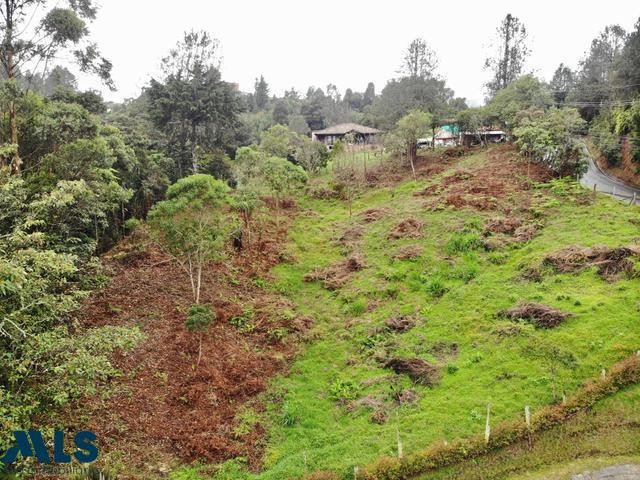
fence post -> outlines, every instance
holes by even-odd
[[[613,184],[612,195],[615,199],[616,192],[615,194],[616,190],[616,186],[614,185]]]
[[[486,418],[485,435],[485,443],[488,444],[489,442],[491,429],[490,426],[490,412],[491,404],[487,404],[487,414]]]
[[[355,466],[354,469],[354,480],[357,480],[359,471],[359,467],[357,466]]]
[[[606,371],[603,367],[601,371],[601,377],[602,379],[606,379]]]
[[[633,192],[633,195],[629,205],[631,205],[635,204],[636,198],[636,192]]]
[[[598,184],[594,183],[593,190],[593,192],[596,192],[597,190],[597,185]]]
[[[527,427],[530,428],[531,426],[531,417],[530,408],[527,404],[525,407],[525,419]]]

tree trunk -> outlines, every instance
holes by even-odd
[[[191,129],[192,131],[191,148],[192,166],[193,174],[197,174],[198,172],[198,162],[196,152],[196,148],[197,148],[195,140],[196,132],[196,126],[194,122]]]
[[[410,145],[409,151],[409,155],[410,163],[414,180],[414,181],[417,180],[415,169],[414,162],[417,152],[417,146],[415,143]]]
[[[3,46],[6,50],[7,54],[6,74],[8,80],[14,80],[16,75],[14,61],[13,36],[13,20],[14,12],[12,6],[12,2],[6,0],[5,24],[6,34],[5,41]],[[17,146],[19,141],[17,118],[17,108],[15,103],[15,99],[12,98],[9,103],[10,131],[11,139],[11,143]],[[11,172],[14,174],[20,174],[21,171],[22,161],[19,155],[18,149],[16,149],[11,162]]]
[[[197,279],[196,288],[195,303],[199,305],[200,295],[201,286],[202,266],[202,262],[198,260],[197,271]]]
[[[198,356],[196,366],[199,366],[200,364],[201,359],[202,355],[202,333],[200,333],[199,336],[199,343]]]

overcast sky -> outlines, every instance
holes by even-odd
[[[252,91],[255,78],[263,73],[273,94],[282,95],[285,89],[293,87],[304,93],[309,85],[325,88],[328,83],[335,83],[342,94],[348,88],[363,92],[369,81],[374,81],[378,94],[389,79],[395,76],[401,62],[402,52],[413,38],[421,36],[432,46],[440,60],[439,75],[445,78],[457,96],[466,97],[470,105],[481,103],[487,74],[482,67],[498,23],[508,12],[520,18],[528,28],[531,53],[526,69],[549,80],[560,61],[575,66],[589,46],[591,39],[608,24],[617,23],[630,31],[640,15],[640,2],[619,0],[570,2],[535,0],[520,2],[502,0],[480,1],[417,1],[401,0],[380,2],[359,0],[285,1],[229,0],[225,1],[183,0],[178,2],[161,0],[99,0],[101,8],[90,32],[104,55],[113,62],[113,76],[118,90],[112,93],[104,89],[94,80],[81,78],[81,88],[101,88],[106,99],[117,101],[136,96],[152,76],[158,74],[160,60],[187,29],[204,29],[220,40],[223,79],[239,84],[242,91]]]

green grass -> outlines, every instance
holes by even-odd
[[[640,229],[628,220],[638,218],[639,210],[600,196],[590,207],[575,202],[578,190],[563,182],[540,188],[532,210],[544,226],[539,235],[526,244],[496,252],[485,252],[480,245],[481,225],[495,213],[448,209],[427,212],[413,193],[425,187],[425,182],[410,181],[397,186],[393,198],[387,189],[370,190],[354,201],[353,212],[373,207],[391,208],[391,215],[368,225],[358,250],[366,260],[367,268],[356,273],[351,281],[339,291],[329,292],[316,282],[308,283],[301,280],[306,272],[342,259],[342,247],[333,240],[358,218],[349,218],[347,205],[338,201],[304,199],[300,207],[315,211],[317,216],[300,216],[290,231],[291,250],[297,261],[275,267],[275,288],[295,302],[300,313],[315,318],[314,332],[291,367],[289,375],[275,379],[267,396],[269,406],[263,420],[269,429],[263,471],[249,478],[266,479],[296,478],[315,470],[333,470],[349,476],[354,467],[397,452],[396,431],[400,433],[405,452],[412,452],[433,442],[467,436],[484,431],[486,404],[491,403],[493,423],[522,415],[525,404],[534,409],[575,390],[583,382],[640,347],[639,279],[623,280],[608,285],[592,269],[573,276],[545,274],[539,283],[520,280],[521,269],[538,264],[545,254],[573,244],[618,246],[632,243],[640,234]],[[398,407],[391,403],[392,387],[386,377],[393,373],[382,368],[377,357],[386,355],[419,357],[442,365],[442,382],[434,388],[413,386],[407,376],[400,376],[394,389],[413,388],[421,397],[415,405]],[[576,314],[555,330],[539,330],[523,325],[518,336],[498,336],[495,331],[511,323],[495,314],[521,300],[541,302]],[[370,421],[371,410],[344,408],[347,399],[370,395],[385,400],[390,412],[386,423],[379,425]],[[389,240],[386,233],[401,220],[410,216],[424,221],[422,239]],[[415,314],[420,320],[414,329],[402,334],[385,333],[383,323],[393,314]],[[392,260],[392,253],[402,245],[420,245],[424,251],[418,259],[405,261]],[[433,355],[438,346],[456,344],[458,353],[443,360]],[[463,159],[461,165],[470,169],[487,161],[483,152]]]

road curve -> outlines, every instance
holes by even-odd
[[[621,180],[606,173],[599,168],[590,154],[588,169],[580,180],[581,184],[593,190],[595,184],[596,191],[611,194],[617,199],[623,201],[631,201],[635,197],[635,203],[640,206],[640,189],[629,185]]]

